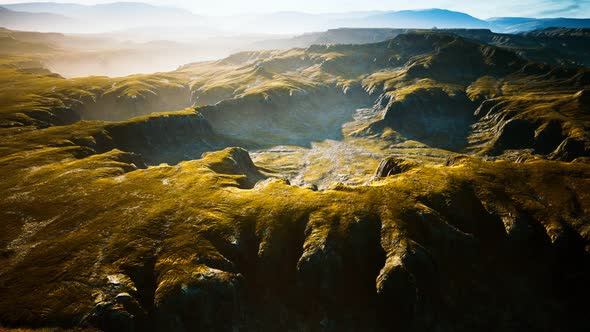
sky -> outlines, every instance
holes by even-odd
[[[590,0],[417,0],[411,1],[389,0],[286,0],[150,0],[146,0],[141,2],[189,9],[195,13],[206,15],[232,15],[236,14],[287,11],[298,11],[312,13],[382,10],[398,10],[432,8],[442,8],[464,12],[482,19],[501,16],[546,17],[590,17]],[[110,3],[118,0],[65,0],[55,2],[64,2],[84,4]],[[44,1],[49,0],[31,0],[27,1],[13,0],[0,0],[0,4],[23,2]],[[139,0],[130,0],[139,2]]]

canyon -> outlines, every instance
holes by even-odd
[[[301,48],[239,52],[220,60],[190,63],[174,71],[114,78],[104,77],[65,78],[43,67],[43,56],[4,56],[0,66],[0,295],[0,326],[15,328],[74,328],[111,331],[274,331],[456,331],[495,330],[584,331],[590,322],[583,304],[590,295],[590,164],[590,68],[537,62],[509,48],[447,31],[407,31],[384,41],[360,44],[316,44]],[[580,32],[561,30],[559,38]]]

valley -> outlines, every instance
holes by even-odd
[[[117,331],[523,331],[584,331],[590,323],[584,304],[590,296],[590,75],[585,48],[555,56],[551,47],[535,47],[535,57],[521,49],[527,36],[494,34],[479,30],[411,30],[381,40],[352,43],[316,43],[295,48],[236,52],[222,59],[187,63],[176,70],[119,77],[94,76],[67,78],[46,68],[46,57],[54,51],[11,41],[14,52],[0,57],[0,327],[33,329],[54,328]],[[587,30],[561,29],[556,35],[543,30],[529,33],[550,40],[588,34]]]

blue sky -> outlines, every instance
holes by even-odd
[[[590,0],[419,0],[409,1],[385,0],[249,0],[144,0],[148,3],[185,8],[200,14],[215,15],[285,11],[300,11],[314,13],[337,12],[372,10],[396,10],[430,8],[442,8],[464,12],[480,18],[486,18],[498,16],[558,17],[590,17]],[[66,0],[61,2],[65,2],[85,4],[108,3],[117,0]],[[31,0],[27,1],[13,0],[0,0],[0,3],[9,3],[39,1],[45,0]]]

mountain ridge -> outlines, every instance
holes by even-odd
[[[0,57],[0,202],[0,328],[62,328],[113,331],[334,331],[469,332],[489,329],[501,331],[586,331],[590,322],[584,304],[590,296],[590,111],[590,69],[531,63],[510,50],[439,30],[411,31],[377,43],[314,45],[295,49],[239,52],[220,60],[190,63],[170,72],[113,78],[93,77],[66,79],[41,67],[37,53]],[[462,34],[506,39],[477,29]],[[547,32],[542,38],[562,38],[568,31]],[[27,40],[40,40],[43,36],[27,34]]]
[[[590,27],[590,19],[550,18],[531,18],[503,17],[484,20],[465,13],[444,9],[435,8],[414,10],[390,11],[364,11],[341,13],[308,13],[293,11],[253,14],[246,14],[223,16],[214,16],[200,15],[187,10],[174,7],[152,5],[140,2],[115,2],[107,4],[88,5],[48,2],[33,2],[31,3],[5,4],[1,6],[14,11],[62,15],[74,20],[92,22],[97,25],[103,24],[110,30],[147,26],[155,21],[160,25],[180,24],[197,26],[206,24],[220,28],[228,33],[273,31],[277,33],[299,33],[345,27],[416,28],[488,28],[498,32],[519,32],[551,27]],[[9,22],[5,19],[0,21],[0,26],[5,25],[9,28],[20,29],[31,22]],[[98,32],[97,28],[77,28],[81,31]],[[46,23],[41,30],[49,32],[52,27]]]

